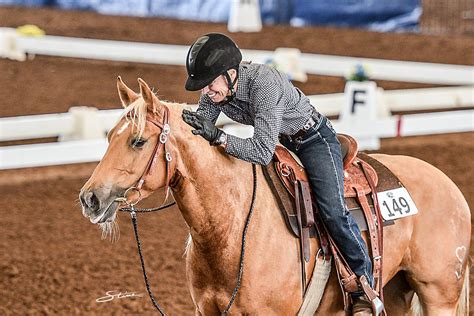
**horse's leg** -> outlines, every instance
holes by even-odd
[[[414,292],[407,282],[403,271],[399,271],[384,287],[385,307],[387,315],[394,316],[402,316],[407,315],[410,309],[410,305]]]
[[[416,303],[420,305],[424,315],[432,316],[433,315],[467,315],[467,313],[461,313],[457,310],[459,309],[461,291],[465,290],[458,288],[456,282],[445,282],[442,284],[437,284],[433,282],[429,283],[412,278],[409,278],[409,281],[416,290],[419,297],[419,302]],[[461,278],[461,287],[464,285],[463,282],[469,282],[468,278]],[[414,315],[421,315],[415,312],[414,312]],[[414,309],[419,309],[419,307],[415,307]],[[445,292],[443,292],[443,288],[445,288]],[[464,272],[464,274],[469,272]]]
[[[403,270],[392,278],[389,283],[384,286],[385,306],[388,315],[393,316],[404,316],[409,314],[411,301],[414,293],[413,289],[409,285],[405,278]],[[316,315],[337,315],[344,316],[342,292],[339,286],[334,266],[333,265],[331,275],[326,288],[320,305],[317,311]]]
[[[419,215],[399,220],[401,222],[411,222],[413,230],[408,248],[402,260],[401,267],[406,273],[407,280],[419,296],[423,312],[427,315],[454,315],[463,284],[470,244],[470,212],[467,203],[459,190],[449,178],[436,168],[418,159],[400,156],[373,155],[390,168],[400,179],[410,193],[419,211]]]

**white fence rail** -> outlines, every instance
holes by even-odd
[[[474,110],[465,110],[463,111],[459,111],[435,113],[405,115],[400,117],[400,136],[411,136],[431,134],[438,134],[458,132],[470,132],[474,131]]]
[[[0,141],[9,141],[30,139],[43,138],[72,135],[76,126],[73,114],[69,113],[63,113],[47,114],[27,116],[21,116],[5,118],[0,118]],[[123,111],[123,109],[105,110],[97,111],[98,119],[101,126],[97,127],[104,133],[112,128]]]
[[[10,169],[32,167],[78,163],[92,162],[101,160],[107,148],[107,142],[104,137],[103,139],[72,141],[53,143],[23,145],[0,147],[0,169]]]
[[[375,135],[383,138],[403,136],[431,135],[458,132],[470,132],[474,131],[474,110],[461,110],[456,111],[416,114],[403,115],[370,121],[359,124],[355,124],[347,125],[341,124],[337,121],[333,122],[334,128],[339,132],[351,135],[357,135],[357,137],[369,137]]]
[[[188,46],[143,43],[63,37],[57,36],[29,37],[19,36],[13,29],[5,28],[0,28],[0,57],[7,57],[20,60],[25,59],[25,53],[69,57],[132,62],[150,63],[182,66],[185,62]],[[436,84],[463,85],[474,85],[474,66],[452,65],[375,59],[311,54],[301,54],[300,63],[303,71],[310,74],[337,76],[347,76],[356,64],[363,64],[369,71],[371,78],[375,79]],[[274,56],[274,51],[252,50],[243,50],[244,59],[262,63]]]
[[[468,87],[444,88],[435,88],[385,91],[386,90],[379,89],[378,101],[383,104],[391,111],[404,111],[446,108],[461,109],[467,107],[474,106],[474,87],[470,86]],[[56,114],[50,114],[4,118],[0,118],[0,141],[7,141],[40,138],[54,137],[62,135],[71,135],[74,131],[75,125],[72,113],[58,113]],[[343,92],[336,94],[330,94],[309,96],[312,104],[316,106],[319,111],[328,116],[333,116],[339,114],[345,101]],[[101,125],[99,128],[104,133],[113,127],[123,110],[118,108],[117,110],[105,110],[97,111],[98,121]],[[217,123],[220,125],[231,124],[232,121],[222,116]]]
[[[474,131],[474,110],[455,111],[434,113],[414,114],[386,118],[360,124],[344,125],[337,121],[333,122],[335,127],[339,132],[357,136],[361,138],[377,136],[381,137],[410,136],[415,135],[449,133],[453,132]],[[66,164],[99,161],[107,149],[107,141],[103,138],[97,139],[41,144],[23,145],[0,147],[0,169],[7,169]],[[249,133],[244,128],[243,133]],[[236,127],[227,126],[231,129]]]
[[[377,111],[383,114],[376,120],[348,124],[335,121],[334,125],[338,131],[362,138],[367,137],[386,137],[444,133],[474,130],[474,111],[470,110],[398,116],[386,116],[389,111],[401,111],[435,109],[449,107],[455,109],[473,106],[474,67],[470,66],[435,64],[310,54],[302,54],[299,61],[302,71],[311,74],[345,76],[349,74],[355,65],[361,64],[368,68],[370,76],[375,79],[436,84],[470,85],[466,87],[388,91],[379,90],[376,95]],[[0,119],[0,141],[9,141],[60,136],[61,139],[73,139],[77,137],[84,139],[55,143],[0,147],[0,169],[6,169],[96,161],[100,160],[106,149],[106,142],[103,136],[116,122],[123,110],[119,109],[86,114],[82,111],[75,112]],[[18,60],[25,60],[26,54],[37,54],[68,57],[176,65],[183,66],[188,46],[155,44],[61,37],[57,36],[31,37],[20,36],[12,29],[0,28],[0,56]],[[329,116],[339,114],[342,108],[347,105],[347,96],[340,94],[310,96],[311,102],[323,113]],[[244,59],[261,62],[274,57],[274,51],[243,50]],[[245,133],[245,128],[233,125],[229,119],[223,117],[218,120],[218,124],[225,125],[230,129]]]
[[[40,138],[54,137],[68,133],[72,131],[73,123],[72,116],[68,113],[58,113],[56,114],[50,114],[27,116],[20,116],[0,119],[0,141],[5,141],[29,139]]]
[[[459,109],[474,106],[474,86],[466,86],[464,87],[451,87],[433,88],[413,89],[391,90],[384,90],[378,87],[378,93],[377,97],[378,103],[385,107],[390,111],[394,112],[424,110],[435,110],[448,108]],[[344,104],[345,97],[344,93],[338,93],[334,94],[330,94],[309,96],[311,103],[317,107],[324,114],[330,116],[334,116],[339,114]]]

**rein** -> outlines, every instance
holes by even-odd
[[[124,192],[123,197],[116,198],[116,201],[126,203],[127,207],[120,208],[119,211],[130,213],[139,256],[144,279],[147,291],[154,306],[162,316],[165,316],[166,314],[156,300],[152,292],[146,271],[145,264],[138,232],[137,212],[148,213],[163,210],[176,204],[175,201],[153,208],[134,208],[141,200],[141,189],[145,181],[146,176],[151,175],[159,153],[161,148],[164,147],[166,166],[166,180],[165,187],[167,191],[164,203],[167,199],[170,186],[170,163],[172,160],[172,156],[166,149],[166,144],[170,130],[168,122],[169,110],[165,105],[165,111],[163,124],[147,117],[147,120],[162,130],[152,155],[147,165],[143,174],[137,182],[135,186],[130,187]],[[234,302],[240,288],[243,275],[246,237],[250,221],[253,213],[256,195],[257,183],[256,165],[252,163],[253,181],[253,188],[250,208],[246,220],[242,236],[241,254],[239,264],[239,271],[237,277],[237,282],[232,294],[229,302],[221,315],[227,315]],[[136,192],[139,196],[133,201],[128,201],[127,195],[131,192]]]

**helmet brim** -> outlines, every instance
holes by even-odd
[[[215,78],[196,79],[189,77],[188,77],[186,82],[185,85],[185,89],[189,91],[197,91],[202,89],[211,83]]]

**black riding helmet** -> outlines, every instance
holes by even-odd
[[[186,90],[191,91],[197,91],[209,85],[214,79],[223,74],[226,75],[230,89],[233,94],[233,85],[226,71],[233,68],[238,70],[238,66],[242,59],[242,55],[236,44],[228,36],[218,33],[209,33],[199,38],[193,43],[188,52],[186,62],[186,66],[188,74],[188,78],[185,85]]]

